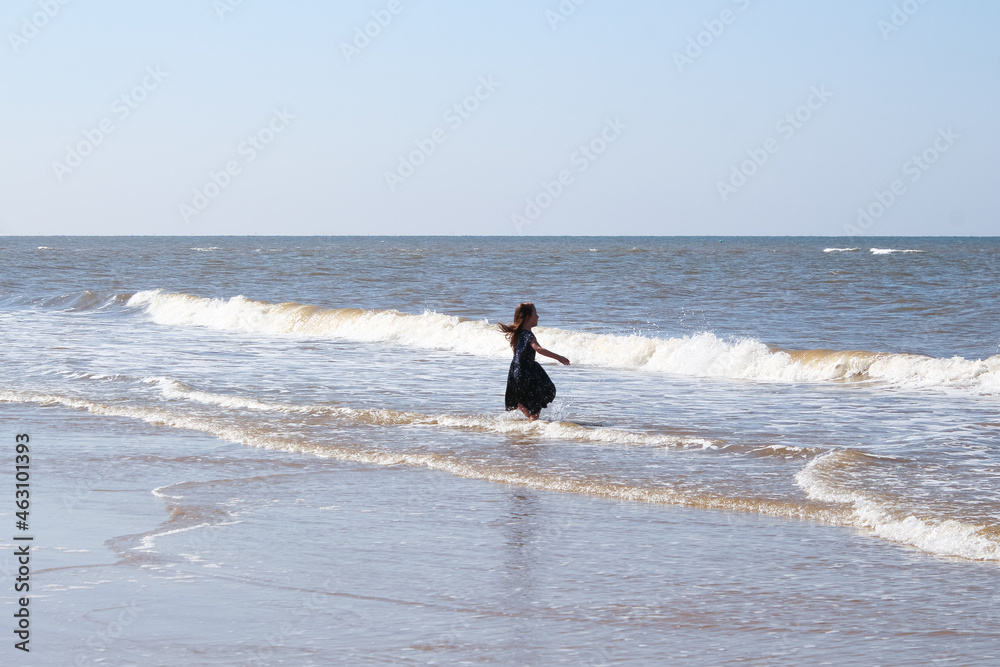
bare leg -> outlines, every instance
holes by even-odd
[[[538,412],[533,415],[528,411],[526,407],[519,403],[518,406],[519,410],[530,420],[528,421],[535,421],[538,417]]]

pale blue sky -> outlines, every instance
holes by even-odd
[[[0,112],[2,135],[0,234],[586,234],[994,235],[998,232],[1000,118],[1000,4],[992,0],[845,0],[718,0],[701,2],[512,0],[452,2],[417,0],[339,2],[243,0],[219,17],[226,0],[178,0],[167,2],[9,0],[0,11]],[[342,50],[375,12],[393,20],[348,60]],[[103,123],[114,127],[74,168],[66,147],[87,148]],[[435,146],[430,156],[415,154],[412,174],[398,163],[419,146]],[[700,38],[705,47],[680,68],[675,57]],[[447,110],[469,98],[461,126]],[[576,10],[553,28],[551,18],[561,5]],[[247,137],[271,141],[255,155]],[[775,124],[798,111],[798,127]],[[577,152],[592,140],[600,155]],[[858,207],[874,215],[860,228]],[[907,162],[925,152],[933,164]]]

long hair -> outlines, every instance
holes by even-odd
[[[518,305],[515,310],[513,324],[509,325],[502,323],[499,324],[499,329],[504,333],[512,348],[516,347],[517,340],[524,323],[531,318],[535,311],[534,303],[526,302]]]

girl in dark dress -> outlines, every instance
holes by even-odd
[[[500,324],[500,330],[504,332],[512,347],[514,352],[509,371],[505,399],[505,405],[507,412],[518,408],[532,421],[538,419],[540,410],[548,405],[556,396],[556,388],[540,364],[535,361],[535,353],[552,358],[565,365],[570,365],[569,360],[540,346],[531,330],[538,323],[538,315],[533,303],[521,303],[515,310],[513,325]]]

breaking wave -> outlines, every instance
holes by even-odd
[[[961,357],[937,358],[922,355],[860,351],[810,350],[791,351],[774,348],[752,338],[722,339],[709,331],[670,339],[637,335],[612,335],[539,327],[535,330],[546,345],[560,350],[577,364],[618,369],[632,369],[697,377],[772,382],[864,382],[909,389],[957,389],[983,395],[1000,395],[1000,354],[976,361]],[[291,302],[275,304],[235,296],[227,300],[156,291],[138,292],[127,301],[129,307],[143,310],[155,323],[172,326],[201,326],[216,330],[279,336],[291,335],[397,345],[415,348],[445,350],[493,358],[508,358],[511,351],[493,323],[430,312],[410,315],[391,310],[331,309]]]
[[[1000,545],[995,531],[988,526],[940,516],[918,516],[896,498],[868,490],[854,489],[837,483],[837,474],[858,459],[872,456],[853,450],[837,450],[815,457],[796,477],[796,482],[806,492],[808,499],[850,506],[851,515],[848,524],[869,531],[882,539],[915,547],[927,553],[945,556],[955,556],[971,560],[1000,561]]]

